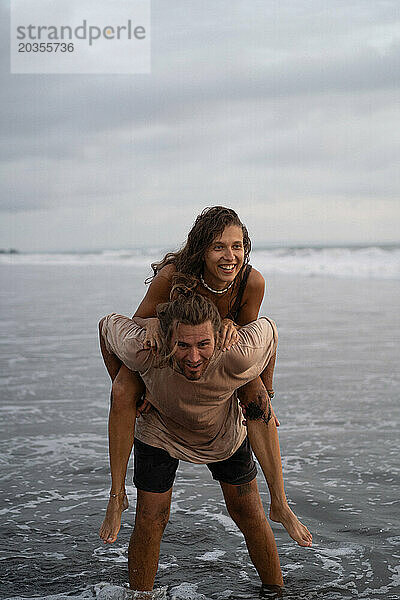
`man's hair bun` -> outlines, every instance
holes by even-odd
[[[181,297],[186,298],[190,298],[196,293],[196,289],[198,284],[198,280],[195,276],[179,273],[174,276],[171,290],[170,295],[170,301],[174,301]]]

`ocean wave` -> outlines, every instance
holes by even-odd
[[[143,248],[145,249],[123,250],[111,250],[95,252],[44,253],[4,253],[0,254],[0,264],[27,265],[72,265],[76,266],[107,265],[113,264],[122,265],[144,265],[150,267],[150,263],[160,257],[160,251],[154,248]]]
[[[361,279],[400,279],[400,246],[372,246],[358,247],[348,246],[346,247],[294,247],[253,249],[251,259],[252,264],[264,274],[275,273],[287,275],[320,276]],[[17,265],[48,265],[58,266],[65,265],[78,266],[113,265],[142,268],[146,266],[150,274],[150,263],[158,260],[165,254],[165,248],[148,247],[130,250],[110,250],[93,253],[78,252],[74,253],[48,253],[36,254],[32,253],[0,254],[0,264]]]
[[[371,247],[301,248],[285,248],[257,250],[252,254],[252,264],[263,273],[278,273],[288,275],[319,276],[325,276],[342,278],[383,279],[400,279],[400,248],[395,246],[388,247],[370,246]]]

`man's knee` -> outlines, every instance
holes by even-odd
[[[236,494],[231,496],[227,502],[227,508],[231,517],[240,529],[245,528],[247,524],[251,524],[252,527],[257,527],[266,519],[259,494],[258,490],[250,483],[237,486]]]
[[[155,504],[151,503],[140,503],[136,508],[135,527],[139,527],[143,531],[148,531],[150,534],[152,531],[163,532],[169,520],[170,512],[170,502],[159,505]]]

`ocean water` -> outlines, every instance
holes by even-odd
[[[258,250],[252,263],[264,272],[269,288],[262,310],[277,321],[280,337],[274,408],[281,421],[280,438],[287,494],[296,512],[313,532],[315,542],[310,550],[298,547],[280,525],[272,523],[285,579],[285,598],[292,600],[357,598],[395,600],[400,592],[399,429],[399,310],[400,288],[398,248]],[[1,501],[0,598],[18,600],[24,598],[121,600],[127,597],[127,546],[134,518],[135,490],[128,475],[130,508],[124,515],[118,543],[105,547],[97,536],[109,490],[107,431],[109,384],[98,350],[97,323],[100,317],[113,311],[131,315],[144,293],[143,281],[155,251],[86,255],[0,255],[1,297],[1,398],[2,428],[0,454],[2,491]],[[242,536],[226,513],[220,489],[203,466],[181,463],[174,488],[171,516],[162,545],[155,598],[198,600],[259,598],[260,582],[248,556]],[[264,505],[268,511],[268,493],[261,474],[258,478]]]
[[[388,245],[384,246],[316,247],[253,248],[252,257],[252,264],[262,272],[282,274],[298,274],[306,276],[332,276],[341,278],[392,279],[400,279],[400,245]],[[150,262],[159,260],[169,249],[153,247],[122,250],[111,250],[95,252],[84,252],[49,254],[14,254],[0,253],[0,264],[27,265],[51,264],[62,265],[101,265],[105,266],[116,265],[149,269]]]

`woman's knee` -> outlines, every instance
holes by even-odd
[[[144,385],[140,378],[134,373],[126,369],[126,371],[120,371],[112,384],[112,408],[119,410],[135,406],[142,396],[144,391]]]

